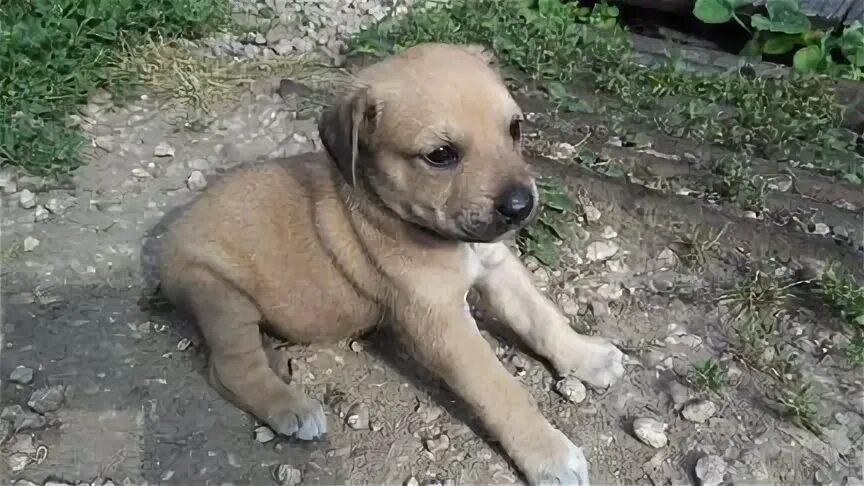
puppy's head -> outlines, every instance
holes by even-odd
[[[325,147],[348,183],[371,194],[373,198],[404,220],[451,239],[469,242],[489,242],[498,240],[524,225],[535,215],[538,202],[535,182],[521,154],[521,126],[524,115],[491,65],[492,59],[480,47],[433,44],[422,44],[359,72],[356,86],[323,113],[318,129]]]

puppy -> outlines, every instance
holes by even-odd
[[[235,403],[282,434],[312,440],[328,431],[322,404],[280,379],[268,365],[259,335],[259,326],[294,343],[310,343],[346,339],[386,320],[397,327],[417,359],[439,375],[474,411],[531,483],[588,484],[587,464],[581,450],[545,419],[527,391],[503,367],[479,332],[464,299],[472,286],[478,289],[487,308],[563,375],[571,375],[604,389],[623,374],[622,353],[607,341],[577,334],[556,307],[533,286],[532,277],[502,242],[534,217],[539,205],[537,187],[520,149],[522,114],[481,47],[423,43],[359,72],[356,85],[324,112],[318,127],[326,152],[253,165],[232,173],[205,193],[169,228],[161,261],[161,287],[169,300],[193,313],[209,347],[211,381]]]

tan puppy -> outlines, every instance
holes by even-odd
[[[282,381],[268,366],[258,326],[295,343],[311,343],[349,338],[385,320],[398,327],[417,359],[435,371],[475,411],[531,483],[589,484],[584,453],[544,418],[530,396],[503,367],[480,334],[464,300],[472,285],[479,289],[489,310],[510,326],[562,375],[574,375],[595,387],[605,388],[623,374],[622,353],[607,341],[576,334],[556,307],[533,286],[532,277],[500,241],[531,220],[538,206],[536,185],[520,149],[522,113],[480,48],[425,43],[361,71],[357,86],[324,113],[319,130],[328,153],[304,155],[243,168],[212,187],[171,227],[162,259],[162,290],[173,302],[194,312],[210,349],[211,377],[233,402],[283,434],[311,440],[327,432],[322,404]]]

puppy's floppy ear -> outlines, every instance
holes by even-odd
[[[361,142],[360,137],[366,135],[368,128],[368,124],[374,122],[374,105],[370,103],[368,92],[365,87],[359,87],[340,97],[323,112],[318,125],[319,135],[326,150],[349,185],[353,186],[356,181],[356,165]]]
[[[479,44],[466,44],[461,46],[463,50],[479,58],[488,65],[493,66],[497,65],[497,59],[492,51],[488,49],[484,46]]]

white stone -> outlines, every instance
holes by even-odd
[[[724,460],[720,457],[712,455],[708,455],[698,459],[695,469],[696,475],[702,486],[718,486],[722,483],[726,472],[727,466]]]
[[[584,215],[587,222],[594,222],[599,220],[602,216],[601,212],[595,207],[591,205],[588,205],[583,208]]]
[[[616,243],[609,241],[596,241],[591,243],[590,243],[586,249],[586,258],[590,261],[602,261],[610,258],[617,254],[620,248]]]
[[[205,175],[200,171],[196,170],[196,171],[191,172],[186,182],[188,188],[192,191],[200,191],[206,188],[207,182]]]
[[[22,208],[27,209],[31,209],[35,207],[37,203],[37,197],[34,193],[27,189],[23,189],[19,194],[19,203]]]
[[[23,248],[25,252],[31,252],[35,250],[40,244],[40,240],[36,238],[31,236],[27,236],[23,242]]]
[[[682,411],[682,416],[689,421],[699,423],[704,423],[717,412],[717,407],[713,402],[706,400],[700,400],[687,405],[686,405]]]
[[[174,147],[169,144],[165,142],[160,142],[154,149],[153,155],[157,157],[170,157],[175,155],[175,151]]]
[[[668,439],[665,433],[666,426],[654,419],[650,418],[636,418],[633,423],[634,433],[639,440],[654,448],[661,448],[667,446]]]
[[[566,399],[570,402],[577,404],[583,402],[587,396],[587,390],[583,383],[579,380],[573,377],[566,377],[556,382],[556,390]]]

